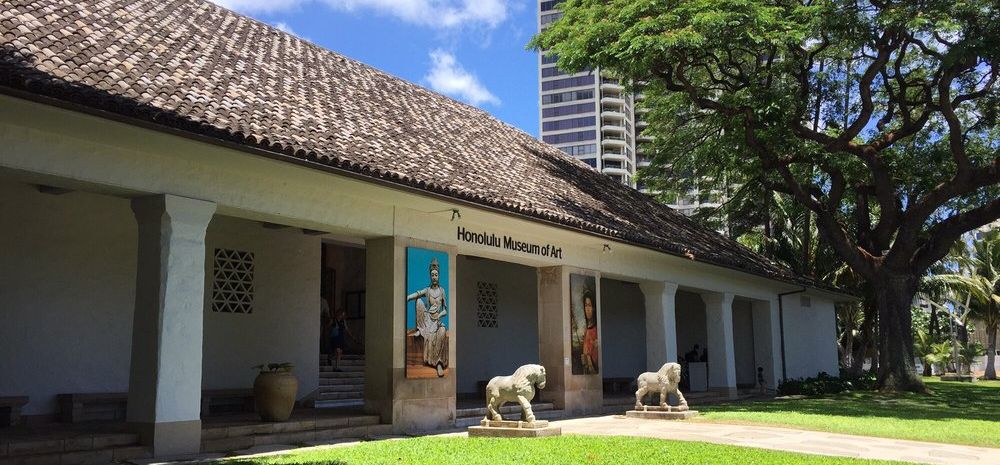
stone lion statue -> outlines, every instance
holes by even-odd
[[[642,401],[647,394],[652,393],[659,393],[660,397],[659,403],[660,407],[668,407],[668,394],[672,393],[677,396],[679,402],[677,410],[687,410],[688,406],[686,400],[678,388],[678,384],[681,376],[681,366],[677,363],[666,363],[656,372],[646,372],[638,376],[637,381],[638,390],[636,392],[636,409],[642,409],[643,405]]]
[[[509,402],[518,402],[522,408],[521,421],[532,422],[536,420],[529,402],[535,397],[535,385],[539,389],[544,389],[546,381],[546,372],[543,366],[536,364],[529,364],[519,367],[511,376],[496,376],[489,381],[486,388],[487,410],[487,420],[502,421],[502,417],[499,411],[500,407]]]

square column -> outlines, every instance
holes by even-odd
[[[645,298],[645,315],[647,370],[656,371],[666,362],[676,362],[678,357],[677,350],[675,300],[678,285],[670,282],[646,282],[639,284]]]
[[[127,414],[127,421],[137,427],[143,444],[150,446],[155,456],[200,453],[201,433],[200,411],[201,405],[203,329],[205,292],[205,233],[216,209],[215,203],[168,195],[157,195],[133,199],[132,206],[138,226],[138,256],[136,274],[136,288]]]
[[[733,316],[732,305],[734,298],[733,293],[707,293],[701,295],[705,304],[709,374],[709,387],[726,392],[730,398],[736,398],[737,394],[735,363],[735,354],[733,334]]]
[[[599,274],[593,271],[572,269],[562,266],[538,268],[538,287],[539,349],[540,362],[546,369],[547,380],[545,389],[541,391],[540,398],[553,402],[557,409],[563,409],[568,415],[578,415],[600,413],[603,407],[603,389],[602,372],[605,361],[602,352],[600,356],[599,373],[591,375],[572,375],[572,364],[570,307],[571,303],[570,288],[570,273],[595,276],[596,290],[596,316],[598,324],[598,341],[601,341],[600,278]]]
[[[415,433],[453,427],[456,416],[456,373],[459,368],[456,350],[459,338],[457,320],[465,309],[455,308],[456,249],[452,246],[399,237],[383,237],[366,240],[366,270],[365,377],[365,411],[379,415],[382,423],[392,423],[395,433]],[[444,377],[419,379],[406,377],[406,247],[417,247],[447,252],[451,272],[445,292],[449,317],[448,334],[448,371]]]
[[[754,300],[752,304],[753,319],[754,325],[753,332],[755,344],[755,357],[758,365],[764,369],[764,374],[768,390],[776,389],[781,380],[782,366],[780,340],[780,331],[778,302],[776,299],[766,300]]]

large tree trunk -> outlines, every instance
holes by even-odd
[[[926,388],[915,370],[913,347],[911,306],[917,287],[918,279],[912,275],[884,275],[871,283],[875,293],[879,314],[879,347],[878,388],[884,391],[902,391],[925,392]]]
[[[997,330],[996,326],[991,328],[987,328],[987,364],[984,377],[986,379],[993,380],[997,379],[995,367],[995,361],[997,341]]]

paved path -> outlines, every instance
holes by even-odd
[[[619,415],[551,421],[552,425],[561,427],[564,434],[643,437],[712,443],[812,454],[945,465],[1000,465],[1000,449],[890,439],[762,426],[722,424],[694,422],[632,419]],[[291,445],[274,445],[239,452],[239,456],[280,454],[301,448]],[[356,444],[357,440],[346,439],[327,443],[310,443],[315,448],[340,447]],[[226,454],[199,454],[186,460],[212,460],[222,458]],[[179,462],[148,459],[131,462],[139,465],[155,465]],[[433,435],[466,436],[465,431],[453,431]]]
[[[814,454],[949,465],[1000,465],[1000,449],[890,439],[762,426],[633,419],[618,415],[553,421],[553,425],[561,426],[564,434],[620,435],[715,443]]]

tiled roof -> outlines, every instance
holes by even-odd
[[[6,0],[0,12],[0,85],[20,94],[38,95],[298,159],[320,163],[368,177],[578,229],[695,260],[807,286],[816,284],[593,170],[582,163],[483,112],[203,0]]]

